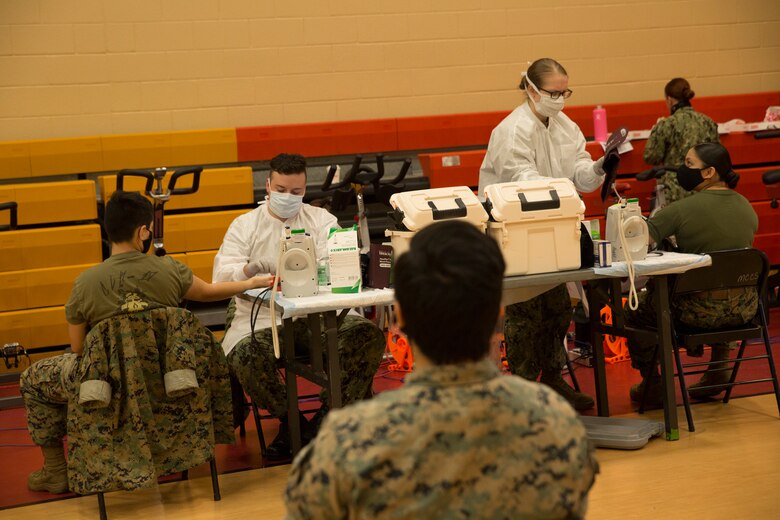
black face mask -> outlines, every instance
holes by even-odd
[[[701,174],[702,169],[698,169],[690,168],[685,165],[681,165],[677,170],[677,180],[682,188],[687,191],[691,191],[704,181],[704,179]]]
[[[142,253],[144,254],[148,253],[149,250],[152,244],[153,238],[150,234],[150,237],[145,240],[142,241]]]
[[[144,254],[148,253],[149,250],[152,244],[153,238],[153,234],[150,229],[147,226],[146,228],[149,232],[149,236],[146,240],[142,240],[142,251],[140,251]]]

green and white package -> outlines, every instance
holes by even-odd
[[[330,229],[327,243],[328,255],[328,261],[331,289],[332,293],[359,293],[361,288],[361,273],[357,230],[355,225],[350,228],[340,229]]]

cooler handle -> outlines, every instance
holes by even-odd
[[[460,197],[454,199],[455,204],[459,207],[445,210],[439,210],[433,201],[428,200],[428,206],[432,209],[433,220],[441,220],[453,218],[461,218],[467,216],[467,209],[465,204]]]
[[[549,190],[549,194],[552,200],[545,200],[530,202],[527,199],[524,193],[520,192],[518,196],[521,202],[521,209],[524,211],[537,211],[560,208],[560,200],[556,190]]]

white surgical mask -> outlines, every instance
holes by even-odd
[[[283,219],[288,219],[293,217],[298,214],[303,203],[303,196],[296,195],[289,193],[283,193],[270,191],[269,194],[269,209],[277,216]]]
[[[540,99],[537,103],[529,94],[529,99],[533,104],[535,109],[538,114],[544,117],[552,117],[556,115],[564,108],[565,102],[563,96],[560,96],[556,99],[552,99],[549,95],[544,93],[534,85],[527,75],[525,76],[527,83],[540,95]]]

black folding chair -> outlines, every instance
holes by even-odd
[[[779,412],[780,408],[780,387],[769,338],[766,308],[766,284],[769,268],[768,257],[759,249],[740,249],[714,252],[710,253],[712,260],[711,266],[691,270],[677,276],[672,285],[669,298],[703,291],[744,290],[754,288],[758,291],[759,299],[757,311],[753,319],[744,325],[711,330],[693,329],[673,320],[672,329],[676,367],[687,419],[689,431],[695,431],[685,379],[685,375],[703,374],[701,367],[718,366],[712,370],[727,371],[733,368],[729,383],[697,387],[702,390],[719,388],[727,390],[722,402],[729,402],[733,386],[740,385],[772,382]],[[728,361],[682,363],[679,348],[726,342],[741,341],[737,357]],[[741,362],[768,359],[771,378],[736,381]],[[745,350],[748,340],[762,339],[766,354],[744,357]],[[639,412],[643,413],[648,384],[646,385]],[[653,364],[657,361],[659,353],[656,346]],[[684,368],[698,368],[686,373]]]
[[[256,427],[261,458],[265,459],[267,451],[267,446],[261,424],[261,419],[275,419],[274,415],[261,413],[257,403],[253,400],[249,399],[238,379],[231,373],[230,377],[231,391],[233,403],[234,426],[238,427],[240,437],[245,437],[246,433],[246,414],[243,412],[248,408],[253,416]],[[226,333],[230,326],[232,321],[232,316],[235,311],[235,297],[229,301],[227,313],[229,317],[226,321],[224,332]],[[298,396],[298,400],[302,401],[318,398],[320,394],[306,394]],[[316,413],[320,408],[309,410],[303,413]],[[307,361],[309,356],[301,356],[299,360]],[[281,362],[278,367],[281,368]]]

